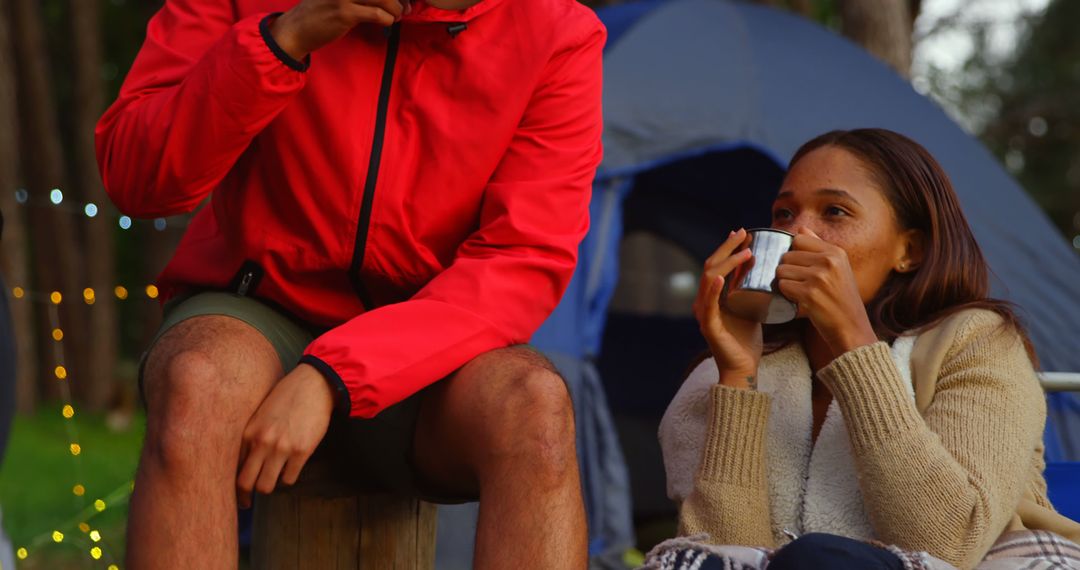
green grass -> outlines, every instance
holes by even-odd
[[[15,548],[26,547],[29,554],[25,560],[16,561],[21,570],[81,568],[106,569],[111,564],[122,564],[127,505],[144,427],[144,420],[140,415],[128,430],[114,431],[106,426],[104,417],[78,413],[70,420],[62,417],[62,404],[42,405],[36,415],[16,417],[11,437],[0,473],[0,505],[3,509],[3,525]],[[71,454],[69,431],[72,427],[77,433],[81,451],[77,457]],[[96,543],[78,525],[84,522],[101,534],[101,541]],[[102,557],[96,561],[89,552],[93,546],[101,547]],[[76,484],[82,484],[86,493],[80,497],[72,492]],[[99,499],[105,500],[105,509],[99,513],[93,504]],[[57,530],[64,534],[61,543],[55,543],[51,535]]]

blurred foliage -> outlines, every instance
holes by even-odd
[[[1033,22],[1010,63],[987,73],[986,93],[999,103],[994,117],[982,132],[982,139],[1005,163],[1023,186],[1038,202],[1061,231],[1070,238],[1080,233],[1080,104],[1080,34],[1076,34],[1076,23],[1080,21],[1080,2],[1073,0],[1053,0],[1043,15]]]
[[[1025,13],[1009,24],[1024,29],[1014,51],[1004,54],[995,48],[994,22],[982,21],[959,23],[957,18],[944,18],[944,26],[963,27],[973,41],[973,50],[958,73],[929,69],[926,78],[929,88],[937,98],[960,115],[966,126],[977,134],[1042,208],[1061,232],[1070,240],[1080,233],[1080,107],[1076,103],[1080,98],[1080,37],[1075,30],[1075,24],[1080,21],[1080,2],[1073,0],[1052,0],[1043,13]]]

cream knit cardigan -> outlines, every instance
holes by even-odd
[[[973,568],[1003,531],[1031,528],[1048,529],[1075,541],[1080,540],[1080,526],[1054,513],[1045,495],[1041,439],[1046,414],[1044,397],[1029,359],[1015,334],[1001,331],[1000,318],[985,310],[962,311],[916,338],[904,335],[890,347],[881,342],[843,354],[818,373],[834,397],[816,443],[811,444],[810,367],[798,344],[764,357],[759,370],[759,392],[716,386],[717,371],[711,358],[693,371],[665,413],[660,432],[670,497],[680,504],[680,534],[708,533],[712,543],[776,547],[787,541],[787,533],[825,532],[895,544],[907,550],[927,552],[961,568]]]

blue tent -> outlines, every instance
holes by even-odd
[[[617,288],[634,288],[620,272],[619,253],[628,236],[646,234],[700,262],[732,227],[769,225],[769,207],[791,154],[806,140],[834,128],[881,127],[904,133],[927,147],[950,175],[971,225],[993,270],[992,294],[1016,303],[1028,327],[1045,371],[1080,371],[1080,259],[1040,210],[986,149],[895,73],[850,42],[798,16],[754,4],[716,0],[652,0],[615,6],[598,12],[610,31],[605,60],[605,157],[594,186],[591,230],[581,248],[579,270],[560,306],[532,341],[559,361],[575,390],[592,534],[614,543],[626,538],[626,473],[619,469],[606,396],[617,420],[620,416],[659,417],[691,355],[701,347],[693,319],[619,311],[610,307]],[[1063,395],[1051,396],[1052,423],[1047,438],[1049,459],[1080,459],[1080,407]],[[669,287],[696,287],[696,280],[677,273],[664,276]],[[651,442],[623,441],[627,462],[634,465],[636,451]]]

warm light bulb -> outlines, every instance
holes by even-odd
[[[89,534],[90,538],[95,542],[99,542],[101,540],[101,536],[99,531],[97,530],[92,530]]]
[[[62,380],[67,377],[67,372],[65,366],[60,365],[55,368],[54,373],[57,378]]]
[[[71,405],[65,405],[62,410],[62,414],[65,418],[69,419],[73,417],[75,412]]]
[[[85,522],[80,522],[78,526],[81,531],[87,534],[90,530],[90,526]]]
[[[57,328],[52,331],[52,338],[56,341],[58,342],[62,340],[64,335],[62,330],[58,328]]]
[[[59,543],[63,541],[64,537],[63,533],[57,530],[54,530],[52,534],[52,540],[55,542]]]
[[[121,300],[124,300],[128,298],[128,292],[126,288],[122,286],[117,286],[114,290],[116,297]]]
[[[53,304],[60,304],[62,301],[62,294],[58,291],[53,291],[50,295],[50,299]]]
[[[113,564],[108,566],[107,570],[119,570],[119,568],[117,565]]]
[[[26,548],[22,547],[17,550],[16,554],[19,559],[22,560],[26,559],[28,555],[28,552]]]
[[[83,292],[84,301],[88,304],[92,305],[95,301],[95,291],[91,288],[86,288]]]
[[[156,299],[159,293],[158,289],[155,285],[151,284],[146,287],[145,291],[147,296],[151,299]]]
[[[81,453],[81,447],[80,445],[76,443],[72,443],[70,446],[70,451],[72,455],[77,456]]]
[[[94,506],[96,510],[100,512],[105,510],[106,506],[105,502],[103,500],[99,499],[94,502]]]
[[[77,496],[83,496],[85,493],[85,487],[81,484],[76,484],[72,490],[73,494]],[[82,532],[88,532],[85,528]],[[80,524],[80,529],[82,526]]]
[[[19,287],[15,287],[12,289],[12,293],[15,299],[22,299],[25,294],[24,288]]]
[[[95,560],[100,559],[102,555],[102,551],[100,547],[95,546],[90,549],[90,553],[91,557],[95,559]]]

